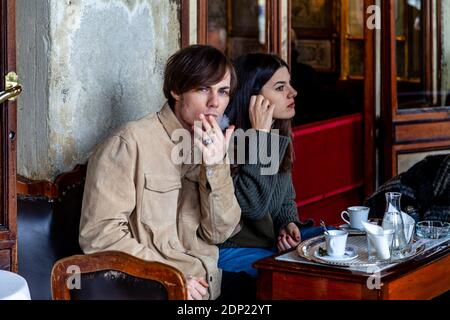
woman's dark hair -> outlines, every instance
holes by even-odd
[[[223,79],[228,71],[231,77],[230,86],[230,94],[232,94],[236,86],[236,75],[231,61],[219,50],[211,46],[205,45],[193,45],[178,51],[168,59],[165,69],[163,90],[164,94],[168,101],[170,107],[173,109],[175,104],[175,100],[172,96],[171,91],[173,91],[177,94],[182,94],[196,88],[213,85],[217,83]]]
[[[251,53],[240,56],[235,62],[235,68],[238,82],[238,86],[230,101],[229,105],[225,112],[229,118],[231,123],[235,124],[236,129],[242,129],[245,131],[252,128],[249,116],[249,104],[252,95],[258,95],[265,84],[269,81],[276,71],[283,67],[289,68],[288,64],[282,59],[276,55],[272,54],[258,53]],[[291,128],[291,119],[281,120],[274,120],[273,129],[279,129],[279,134],[291,138],[292,131]],[[280,165],[280,171],[285,172],[291,170],[293,159],[292,138]],[[239,166],[233,168],[233,172],[237,171]]]

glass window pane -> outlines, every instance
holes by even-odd
[[[403,18],[397,21],[397,29],[396,33],[398,37],[396,42],[397,79],[397,88],[398,108],[401,109],[431,106],[429,105],[425,85],[424,56],[425,44],[423,40],[424,26],[423,22],[424,18],[423,8],[425,0],[398,0],[396,1],[399,12],[398,15]]]
[[[294,126],[338,117],[355,113],[362,112],[364,103],[363,59],[364,46],[363,35],[364,17],[363,1],[359,0],[340,1],[332,0],[291,0],[291,19],[292,23],[291,36],[291,76],[293,85],[298,91],[296,98],[296,113],[293,122]],[[351,39],[345,41],[345,50],[341,51],[340,40],[351,32]],[[345,15],[347,24],[344,28],[342,20]],[[345,72],[341,71],[345,68]]]
[[[331,13],[332,9],[332,5],[331,0],[292,0],[292,24],[293,28],[312,29],[328,29],[332,27],[332,23],[333,21]]]
[[[403,0],[396,0],[395,3],[395,10],[396,30],[396,35],[399,36],[404,36],[404,26],[405,22],[404,15],[404,8],[405,8]]]
[[[363,76],[364,74],[364,42],[361,40],[351,40],[349,44],[349,60],[350,72],[350,76]]]
[[[349,7],[350,5],[349,12],[349,34],[354,37],[363,37],[364,35],[364,1],[360,0],[350,0]]]
[[[266,51],[266,0],[208,0],[208,44],[212,45],[220,49],[233,59],[242,54],[250,52],[262,52]]]
[[[442,64],[440,65],[441,81],[439,88],[440,90],[440,106],[450,106],[450,6],[442,6],[442,14],[441,29],[442,27],[440,38],[442,46]]]
[[[414,8],[410,11],[411,17],[410,21],[409,32],[410,45],[409,56],[408,63],[409,61],[408,76],[411,78],[419,78],[421,75],[421,62],[422,48],[421,33],[422,29],[421,16],[421,12]]]
[[[208,0],[208,36],[207,40],[209,44],[225,52],[227,51],[228,32],[227,9],[227,0]]]
[[[315,69],[324,71],[332,69],[332,62],[331,41],[327,40],[302,40],[304,39],[295,41],[295,49],[297,50],[298,56],[296,60],[297,62],[307,64]]]
[[[397,77],[402,78],[402,79],[406,78],[406,67],[405,63],[406,59],[405,52],[405,41],[398,41],[396,42],[397,68]]]

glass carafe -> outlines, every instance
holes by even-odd
[[[386,202],[386,208],[384,216],[382,225],[383,229],[390,229],[394,230],[393,238],[392,243],[392,255],[397,256],[401,255],[401,251],[407,246],[404,230],[404,224],[400,205],[401,193],[395,192],[389,192],[385,194]]]

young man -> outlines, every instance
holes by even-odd
[[[98,148],[89,161],[80,226],[80,245],[86,254],[108,250],[123,251],[143,259],[162,262],[174,266],[183,272],[187,279],[189,299],[215,299],[220,295],[222,273],[217,267],[218,250],[215,244],[221,243],[231,236],[240,221],[240,209],[235,197],[229,166],[223,162],[231,135],[234,129],[230,128],[223,134],[216,121],[224,112],[236,81],[233,67],[227,58],[218,50],[208,46],[192,46],[181,50],[171,57],[166,66],[164,85],[164,93],[169,102],[158,112],[150,114],[142,119],[127,124]],[[202,164],[178,163],[173,159],[173,151],[179,141],[173,137],[176,130],[185,130],[202,153]],[[203,139],[194,134],[195,121],[201,121],[203,128],[195,129]]]

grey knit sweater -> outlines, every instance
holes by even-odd
[[[231,247],[274,247],[276,243],[275,241],[281,228],[285,226],[291,222],[295,222],[299,227],[310,226],[312,221],[306,224],[301,224],[298,218],[297,208],[295,200],[295,193],[292,182],[291,172],[281,172],[271,175],[261,175],[261,169],[269,167],[269,164],[264,165],[258,156],[257,163],[241,165],[238,171],[233,177],[236,197],[241,208],[242,215],[241,222],[242,230],[238,233],[219,246],[220,248]],[[259,156],[259,149],[267,146],[268,154],[271,155],[271,139],[279,139],[279,158],[281,163],[287,148],[290,142],[290,138],[283,136],[279,136],[275,134],[258,131],[258,154]],[[266,154],[265,149],[262,154]]]

